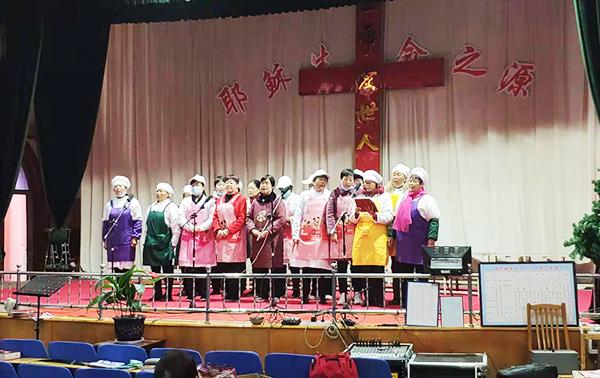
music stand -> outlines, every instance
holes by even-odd
[[[53,276],[37,275],[18,290],[13,293],[17,295],[30,296],[37,296],[37,316],[35,324],[36,339],[39,340],[40,324],[40,317],[41,297],[49,297],[60,289],[69,281],[69,277],[57,276]]]

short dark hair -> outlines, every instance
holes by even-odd
[[[275,178],[269,174],[265,174],[260,180],[260,184],[261,183],[265,181],[269,181],[270,182],[272,187],[275,187]]]
[[[154,373],[154,378],[194,378],[198,377],[198,373],[196,364],[193,358],[186,352],[179,350],[170,350],[161,357],[155,368]]]
[[[262,182],[257,179],[251,179],[248,184],[251,183],[253,183],[254,184],[256,188],[259,188],[260,186],[260,182]]]
[[[240,180],[241,179],[237,176],[233,174],[229,174],[225,179],[225,182],[229,180],[233,180],[236,184],[239,184]]]
[[[418,176],[416,175],[412,175],[411,178],[413,177],[417,179],[420,185],[423,185],[424,183],[422,179]]]
[[[222,175],[217,175],[213,183],[214,187],[215,186],[220,182],[221,182],[225,183],[226,179],[226,177]]]
[[[340,179],[343,179],[345,177],[352,176],[354,179],[354,173],[352,169],[346,168],[344,170],[343,168],[340,174]]]

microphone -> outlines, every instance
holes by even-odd
[[[353,198],[356,197],[359,192],[360,189],[362,185],[361,183],[357,183],[354,188],[353,191],[352,196]]]
[[[127,202],[131,202],[131,200],[136,196],[133,194],[127,194],[128,198],[127,197]]]

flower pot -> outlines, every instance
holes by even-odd
[[[114,317],[115,333],[117,341],[135,341],[143,339],[145,316],[137,315],[133,316]]]

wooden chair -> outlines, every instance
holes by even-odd
[[[534,350],[548,350],[571,349],[569,340],[566,313],[566,305],[563,303],[559,305],[547,304],[539,304],[535,305],[527,304],[527,319],[528,347],[530,352]],[[537,347],[533,348],[533,337],[532,332],[535,328]],[[563,334],[564,342],[564,346],[561,342],[561,333]]]

